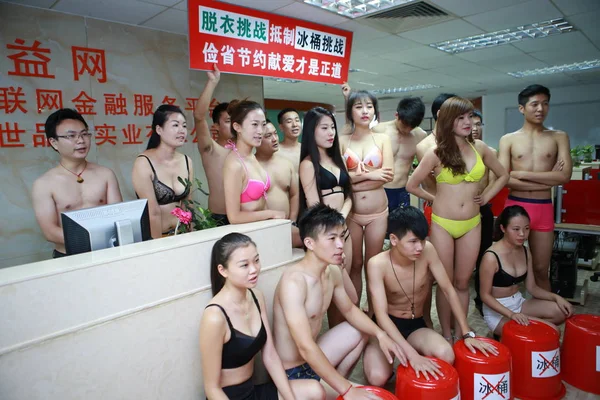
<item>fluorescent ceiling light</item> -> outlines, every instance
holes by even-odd
[[[391,88],[373,90],[372,93],[377,94],[383,94],[400,93],[424,90],[436,88],[440,88],[442,86],[430,84],[415,84],[417,85],[407,86],[409,87]]]
[[[516,27],[495,32],[477,35],[464,38],[430,44],[430,46],[452,54],[469,51],[492,47],[528,39],[532,39],[546,37],[558,34],[570,32],[575,30],[572,25],[562,18]]]
[[[349,18],[357,18],[379,12],[398,5],[414,2],[416,0],[305,0],[303,2]]]
[[[520,78],[541,75],[553,74],[557,73],[568,72],[575,72],[588,70],[598,68],[600,68],[600,59],[591,60],[575,63],[536,69],[523,71],[511,72],[507,73],[513,77]]]

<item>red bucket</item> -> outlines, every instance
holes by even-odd
[[[574,315],[566,321],[561,353],[562,363],[562,376],[564,381],[583,391],[600,395],[600,316],[588,315]]]
[[[558,331],[545,323],[530,319],[530,324],[526,327],[511,320],[503,326],[502,343],[508,347],[512,354],[513,360],[513,375],[520,378],[514,381],[514,396],[523,400],[533,400],[542,399],[547,400],[560,399],[566,394],[566,389],[562,381],[560,362],[560,352],[559,343],[560,335]]]
[[[440,371],[443,375],[437,381],[434,377],[427,380],[422,374],[418,378],[413,368],[409,366],[405,367],[401,365],[397,368],[395,394],[400,399],[423,400],[451,400],[458,399],[460,391],[459,386],[459,379],[457,370],[446,362],[432,357],[428,357],[435,361],[440,366]]]
[[[461,340],[454,344],[455,360],[454,366],[459,374],[459,380],[461,396],[461,400],[508,400],[513,399],[512,381],[511,354],[507,347],[498,342],[488,338],[478,337],[478,339],[489,343],[495,346],[498,350],[498,356],[491,355],[488,357],[479,351],[472,353]]]
[[[366,390],[378,396],[380,399],[385,400],[398,400],[398,398],[393,394],[379,387],[371,386],[358,386],[358,387]],[[338,395],[337,400],[343,400],[343,396],[339,396]]]

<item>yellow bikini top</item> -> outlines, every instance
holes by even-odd
[[[476,155],[476,162],[472,169],[465,174],[454,175],[452,171],[448,168],[444,167],[438,175],[437,174],[436,181],[438,183],[445,183],[449,184],[454,185],[461,183],[464,181],[471,182],[479,182],[483,177],[486,171],[486,168],[481,157],[473,145],[470,142],[469,144],[473,149]]]

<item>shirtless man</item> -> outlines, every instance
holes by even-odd
[[[278,115],[279,128],[283,134],[283,139],[280,143],[280,155],[288,159],[292,162],[296,173],[298,173],[301,144],[298,140],[302,130],[302,124],[298,112],[292,108],[285,108]]]
[[[294,226],[297,219],[299,208],[299,179],[291,162],[287,159],[277,154],[279,147],[278,137],[276,129],[272,122],[268,120],[265,126],[265,132],[260,146],[256,148],[255,156],[258,161],[268,173],[271,179],[271,186],[267,194],[266,200],[268,209],[285,212],[285,218],[293,221],[292,230],[292,245],[297,248],[302,247],[302,243],[297,226]]]
[[[530,85],[518,94],[519,110],[524,116],[525,120],[523,127],[517,131],[503,136],[499,144],[499,161],[510,171],[510,179],[507,185],[511,191],[505,206],[520,205],[526,209],[531,219],[529,241],[529,246],[532,253],[533,269],[538,286],[546,290],[550,290],[550,283],[548,273],[554,238],[554,212],[550,191],[553,186],[565,184],[570,180],[572,169],[569,138],[566,132],[546,129],[543,124],[549,110],[550,90],[542,85]]]
[[[207,83],[197,102],[194,112],[195,125],[196,129],[197,144],[208,183],[209,192],[208,207],[214,219],[221,225],[229,224],[226,213],[223,176],[224,162],[230,151],[224,147],[228,140],[232,137],[230,125],[230,119],[227,113],[227,103],[220,104],[213,110],[213,121],[218,121],[213,126],[213,130],[218,132],[217,141],[213,139],[207,121],[207,116],[214,91],[220,80],[220,72],[215,64],[214,71],[207,71]]]
[[[430,375],[437,379],[439,372],[437,364],[422,356],[431,356],[453,364],[454,354],[451,345],[439,334],[426,326],[423,314],[427,294],[431,292],[433,278],[438,282],[438,290],[442,290],[449,300],[450,305],[464,335],[465,345],[474,353],[476,349],[486,355],[491,354],[498,355],[497,349],[490,344],[475,339],[475,333],[468,328],[467,318],[462,308],[457,294],[432,244],[424,239],[428,236],[428,225],[423,213],[415,207],[410,206],[394,210],[390,218],[390,235],[391,249],[383,252],[372,258],[368,264],[369,289],[375,312],[373,319],[403,350],[409,363],[418,376],[422,373],[428,380]],[[371,385],[383,386],[392,375],[393,369],[375,343],[371,342],[367,346],[363,360],[365,377]]]
[[[482,303],[479,293],[479,267],[484,253],[493,243],[494,219],[491,202],[480,207],[481,221],[481,237],[480,248],[477,260],[474,281],[474,285],[476,293],[474,301],[477,308],[481,313]],[[472,120],[472,137],[476,140],[483,140],[483,121],[481,112],[478,110],[474,110]],[[495,175],[488,169],[480,182],[481,196],[491,187],[495,179]],[[497,157],[497,149],[488,146]]]
[[[388,208],[390,212],[398,207],[410,205],[410,194],[406,191],[405,186],[415,157],[417,144],[423,140],[428,135],[425,131],[419,127],[423,119],[425,112],[425,106],[420,98],[416,97],[405,97],[398,104],[395,116],[396,120],[379,123],[371,129],[375,133],[383,133],[390,137],[394,159],[394,177],[392,181],[383,185],[388,199]],[[347,83],[342,86],[342,90],[345,100],[350,93],[351,89]]]
[[[112,170],[86,160],[90,149],[93,135],[88,129],[88,125],[82,116],[74,109],[61,109],[51,114],[47,119],[45,125],[45,132],[49,143],[60,156],[59,165],[49,170],[34,182],[32,190],[32,197],[35,216],[46,239],[56,245],[52,255],[53,258],[66,256],[65,244],[60,216],[62,212],[81,209],[122,202],[122,198],[116,176]]]
[[[343,286],[341,271],[338,265],[342,262],[344,219],[339,212],[319,202],[305,211],[299,222],[300,233],[307,250],[304,258],[284,271],[276,288],[274,298],[274,338],[277,351],[280,356],[296,399],[326,399],[325,389],[320,383],[321,378],[346,400],[379,398],[364,390],[356,388],[346,378],[361,355],[368,336],[377,337],[381,351],[390,365],[395,355],[405,364],[404,354],[396,343],[351,302]],[[322,326],[323,317],[332,300],[347,321],[335,326],[317,339]]]

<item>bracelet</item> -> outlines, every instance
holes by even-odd
[[[352,383],[347,390],[342,394],[340,396],[343,398],[353,387]]]

